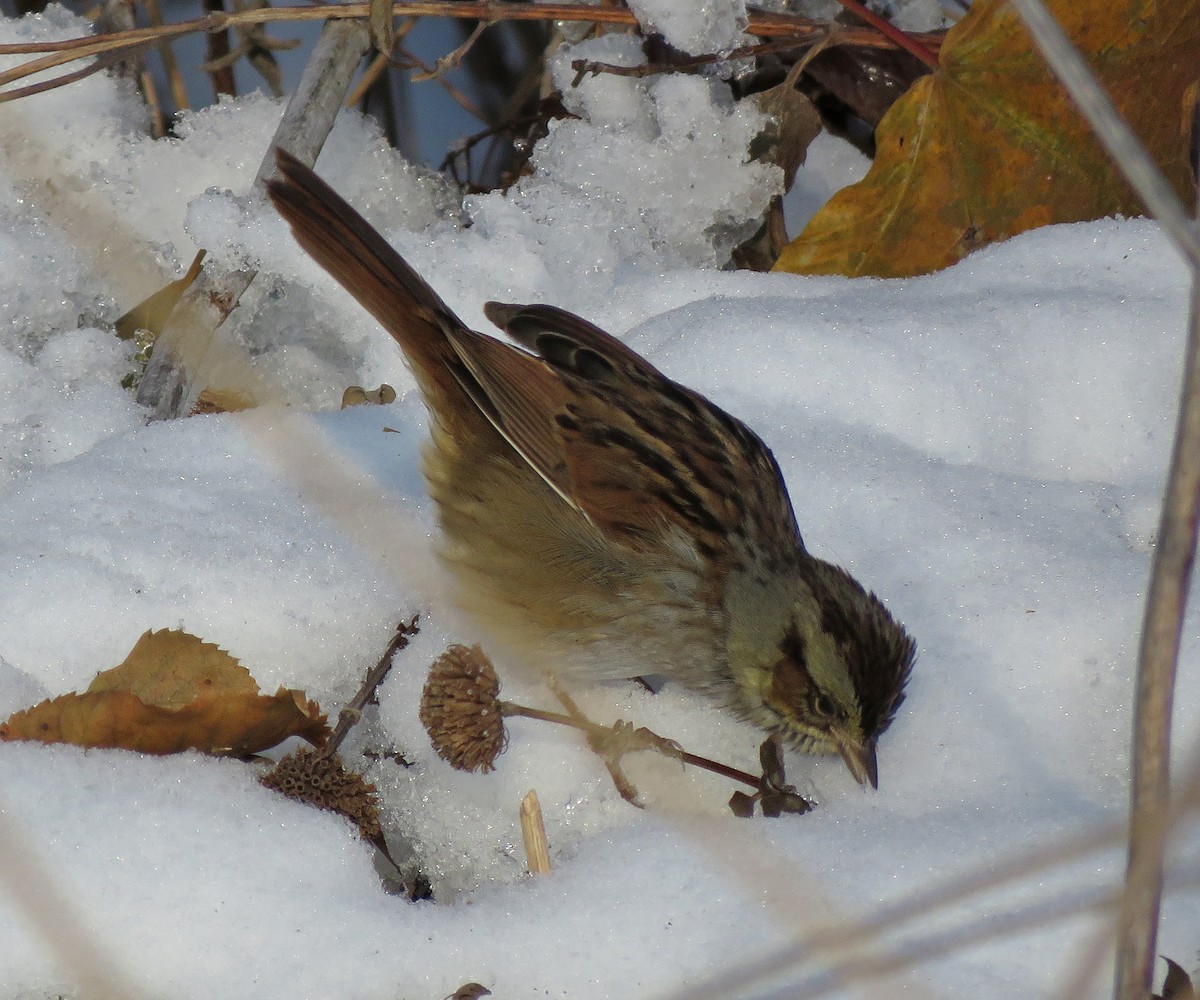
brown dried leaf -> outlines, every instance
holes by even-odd
[[[752,796],[740,791],[734,792],[728,804],[734,815],[743,818],[752,818],[756,804],[767,818],[777,818],[785,813],[803,814],[812,810],[815,804],[796,791],[794,786],[787,784],[780,739],[777,734],[766,738],[759,750],[763,773],[759,780],[759,791]]]
[[[755,806],[758,797],[749,795],[738,790],[733,792],[728,804],[731,811],[737,818],[753,818]]]
[[[781,84],[754,95],[753,99],[763,113],[769,116],[769,124],[753,141],[750,148],[750,157],[763,162],[775,163],[783,170],[785,190],[791,190],[797,169],[805,162],[808,147],[822,129],[820,116],[810,99],[794,87],[799,70],[793,70]],[[745,241],[732,252],[732,260],[737,268],[769,272],[787,241],[781,198],[775,197],[769,206],[763,224],[755,235]]]
[[[820,115],[810,99],[795,87],[790,75],[783,83],[754,95],[754,100],[764,114],[771,116],[772,125],[756,138],[751,146],[750,155],[757,160],[776,163],[783,170],[785,177],[785,189],[790,189],[799,166],[805,162],[807,150],[822,128]]]
[[[930,71],[926,65],[910,53],[899,49],[882,49],[843,45],[834,45],[820,52],[806,65],[805,71],[865,122],[875,126],[891,107],[909,88],[915,80]]]
[[[117,690],[127,691],[148,705],[174,709],[207,695],[242,693],[258,695],[260,689],[248,670],[233,656],[219,647],[181,630],[165,629],[143,633],[123,663],[116,667],[98,673],[87,689],[89,693]]]
[[[241,693],[202,698],[174,710],[147,704],[129,691],[109,690],[61,696],[15,714],[0,726],[0,740],[35,740],[47,743],[68,743],[80,746],[128,749],[154,754],[168,754],[190,749],[246,755],[263,751],[294,735],[320,745],[329,731],[319,707],[300,692],[280,689],[275,696]]]
[[[122,665],[99,673],[84,694],[66,694],[16,713],[0,726],[0,740],[36,740],[47,743],[62,742],[83,746],[121,748],[163,755],[189,749],[245,755],[265,750],[294,735],[320,746],[330,732],[318,705],[308,700],[303,692],[281,688],[274,696],[262,695],[249,672],[230,653],[179,630],[144,632]]]

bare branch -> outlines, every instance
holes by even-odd
[[[278,21],[364,19],[371,14],[371,3],[358,3],[276,7],[233,12],[213,11],[206,16],[173,24],[51,42],[0,44],[0,55],[48,53],[42,57],[0,73],[0,86],[74,60],[116,50],[126,56],[146,47],[198,32],[218,32],[231,28],[244,28]],[[526,4],[489,0],[478,2],[455,2],[451,0],[429,0],[419,3],[394,3],[393,16],[436,16],[472,19],[490,22],[506,20],[573,21],[634,26],[634,15],[625,7],[547,3]],[[749,19],[748,32],[761,37],[817,40],[826,34],[827,26],[824,21],[754,10]],[[866,47],[894,48],[896,43],[872,28],[841,28],[840,32],[848,43]],[[932,51],[940,44],[941,33],[905,36]],[[44,90],[79,79],[74,75],[66,75],[38,88]],[[0,91],[1,102],[38,90]]]

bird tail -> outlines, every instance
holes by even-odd
[[[464,391],[452,371],[460,366],[445,331],[466,328],[439,296],[353,207],[308,167],[291,154],[277,148],[278,176],[267,182],[267,192],[281,215],[289,223],[299,244],[347,290],[392,335],[402,349],[431,410],[444,421],[451,414],[463,412]]]

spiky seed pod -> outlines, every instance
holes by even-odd
[[[281,759],[275,767],[260,779],[261,783],[291,798],[341,814],[357,824],[364,839],[374,842],[382,837],[376,788],[359,774],[347,769],[338,755],[326,758],[316,751],[303,747]]]
[[[496,758],[507,748],[507,738],[498,697],[500,685],[493,666],[479,646],[452,645],[433,663],[423,691],[419,715],[437,754],[457,770],[486,773],[494,768]]]

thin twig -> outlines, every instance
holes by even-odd
[[[939,67],[937,55],[912,36],[904,32],[889,21],[856,0],[837,0],[840,4],[896,44],[897,47],[907,51],[922,62],[932,71],[936,71]]]
[[[1162,893],[1166,830],[1160,819],[1169,804],[1169,752],[1172,704],[1180,640],[1197,539],[1197,520],[1200,516],[1200,234],[1193,219],[1132,129],[1120,116],[1078,52],[1040,0],[1015,0],[1015,5],[1039,48],[1131,185],[1172,238],[1194,272],[1191,311],[1175,437],[1151,571],[1139,647],[1134,729],[1129,837],[1126,879],[1118,936],[1115,996],[1120,1000],[1139,1000],[1150,994]]]
[[[336,728],[320,752],[326,759],[336,753],[352,727],[360,720],[362,712],[390,670],[395,655],[407,646],[410,639],[419,632],[418,622],[419,616],[414,615],[410,621],[401,623],[376,664],[367,675],[355,696],[341,710]]]
[[[0,103],[49,91],[86,78],[121,62],[131,54],[133,50],[111,52],[98,56],[95,61],[79,69],[55,78],[17,88],[0,93]],[[150,47],[147,45],[140,48]]]
[[[587,22],[612,25],[635,26],[637,20],[628,8],[601,4],[544,3],[531,4],[490,0],[423,0],[419,2],[396,2],[393,7],[394,16],[428,16],[495,21],[505,20]],[[157,42],[164,33],[173,35],[221,29],[225,27],[295,20],[363,19],[369,17],[370,3],[359,2],[342,4],[285,5],[238,12],[217,12],[162,28],[141,28],[106,36],[138,41]],[[826,21],[795,15],[751,9],[745,32],[763,37],[824,34],[829,28]],[[86,47],[96,36],[84,36],[79,38],[55,41],[0,44],[0,55],[57,51],[67,48]],[[846,26],[847,38],[854,45],[877,48],[895,48],[895,43],[872,28],[857,28]],[[909,35],[935,50],[940,44],[943,31]]]
[[[274,7],[233,12],[214,11],[202,17],[159,27],[142,28],[52,42],[0,44],[0,55],[48,53],[0,74],[0,87],[64,63],[118,49],[124,57],[147,46],[199,32],[211,32],[281,21],[363,19],[370,15],[369,3]],[[451,0],[430,0],[420,3],[395,3],[393,9],[394,16],[438,16],[496,21],[505,20],[570,21],[630,25],[637,23],[630,11],[622,7],[541,3],[529,4],[502,2],[455,2]],[[749,18],[748,32],[762,37],[819,38],[828,31],[825,23],[797,16],[754,11]],[[844,28],[839,30],[847,44],[875,48],[893,48],[895,43],[872,28]],[[932,48],[940,43],[941,33],[932,33],[922,36],[909,36]],[[79,78],[68,74],[48,82],[41,90],[51,89]],[[21,90],[0,92],[0,102],[39,91]]]
[[[576,73],[572,86],[577,86],[586,74],[602,74],[639,78],[674,72],[684,72],[715,64],[805,48],[809,49],[802,60],[796,64],[803,68],[815,56],[833,46],[843,44],[842,28],[837,28],[836,32],[827,32],[822,38],[786,39],[744,46],[725,53],[710,53],[679,57],[668,63],[648,63],[628,66],[581,59],[572,61],[571,66]],[[799,73],[789,70],[790,86],[794,86]]]
[[[415,82],[424,82],[430,79],[443,77],[447,73],[458,68],[463,60],[486,30],[491,26],[493,22],[481,21],[476,23],[466,40],[450,52],[437,58],[433,69],[414,74],[412,78]]]
[[[530,718],[576,728],[591,737],[602,740],[613,735],[613,729],[590,721],[580,715],[576,716],[533,708],[502,700],[499,704],[504,715]],[[681,761],[748,785],[756,789],[759,787],[759,777],[707,758],[692,754],[681,749],[673,749],[669,755]],[[647,744],[646,749],[661,749],[657,744]]]
[[[229,34],[229,30],[208,31],[206,41],[206,63],[220,64],[223,57],[228,55],[231,49]],[[224,69],[218,69],[210,72],[211,81],[215,97],[219,99],[221,95],[236,96],[236,84],[232,66]],[[212,13],[224,13],[223,0],[204,0],[206,10]]]
[[[159,52],[170,87],[175,112],[177,113],[190,107],[185,83],[173,50],[169,42],[163,42],[159,47]],[[154,26],[161,26],[165,23],[159,5],[159,0],[146,0],[146,10]]]
[[[1180,399],[1172,459],[1161,513],[1139,649],[1132,770],[1130,832],[1125,893],[1118,938],[1116,988],[1117,1000],[1139,1000],[1149,993],[1153,977],[1167,832],[1161,820],[1170,800],[1169,759],[1172,706],[1180,642],[1197,541],[1197,520],[1200,515],[1200,272],[1193,273],[1190,320],[1184,367],[1184,385]]]
[[[368,92],[387,69],[391,62],[390,55],[376,51],[369,64],[343,102],[343,106],[349,108],[356,107],[365,97]]]
[[[392,62],[391,53],[376,52],[368,66],[342,103],[344,107],[355,107],[365,98],[367,93]],[[417,18],[411,17],[405,19],[394,31],[394,43],[404,40],[419,22]]]
[[[629,66],[579,59],[572,61],[571,66],[576,73],[573,83],[576,87],[584,76],[590,74],[602,74],[640,78],[672,72],[684,72],[712,65],[823,44],[829,37],[827,32],[823,38],[807,37],[800,39],[785,39],[743,46],[725,53],[707,53],[696,55],[681,56],[668,63],[648,63]]]
[[[158,97],[153,75],[143,64],[138,73],[138,84],[151,119],[151,134],[154,139],[161,139],[167,134],[166,118],[160,101]]]
[[[440,74],[408,49],[402,47],[394,58],[396,64],[408,69],[417,69],[424,79],[435,81],[445,89],[464,111],[479,121],[485,120],[484,114],[473,101],[444,76]]]

